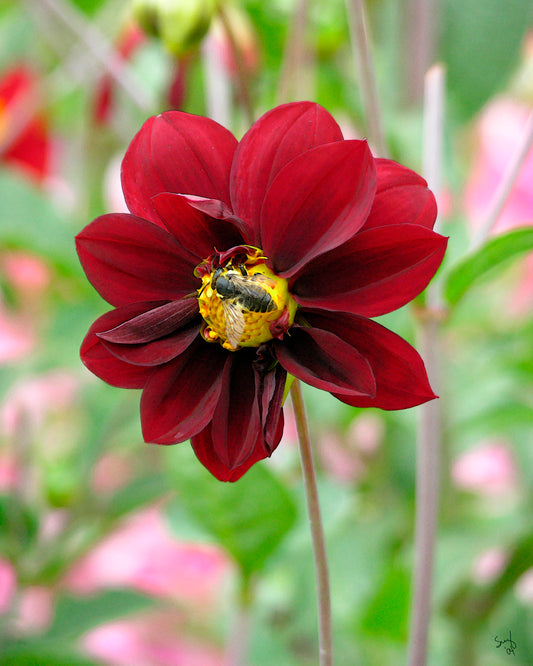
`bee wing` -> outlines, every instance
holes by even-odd
[[[261,273],[256,273],[252,275],[249,278],[255,282],[270,286],[270,287],[274,287],[276,286],[276,282],[272,279],[265,275]]]
[[[261,273],[257,273],[250,275],[245,275],[245,276],[235,273],[231,273],[230,279],[234,284],[239,286],[241,290],[246,293],[250,293],[250,285],[254,283],[259,284],[267,285],[274,288],[276,284],[274,280]]]
[[[244,315],[241,307],[230,301],[226,300],[222,300],[222,306],[225,319],[226,333],[227,340],[234,349],[237,348],[244,332],[245,324]]]

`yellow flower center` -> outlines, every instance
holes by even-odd
[[[201,333],[207,342],[218,342],[225,348],[231,351],[235,351],[242,347],[256,347],[275,337],[281,337],[293,323],[297,305],[288,290],[288,281],[277,276],[268,268],[260,251],[249,248],[252,252],[246,256],[245,260],[238,263],[234,260],[202,276],[202,284],[198,291],[199,311],[206,323]]]

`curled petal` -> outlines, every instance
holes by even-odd
[[[121,344],[132,344],[147,343],[170,334],[189,323],[198,313],[198,306],[196,298],[187,298],[160,305],[129,320],[109,330],[99,334],[100,338],[109,342]]]
[[[170,193],[162,193],[154,197],[152,202],[163,224],[179,243],[187,255],[189,262],[196,266],[204,259],[213,254],[214,248],[227,247],[242,243],[242,238],[232,225],[226,222],[215,219],[190,206],[186,198],[182,195]]]
[[[364,223],[371,207],[375,189],[375,174],[374,161],[365,141],[342,141],[316,147],[297,157],[280,172],[268,190],[261,213],[261,229],[262,247],[272,264],[276,273],[284,277],[292,276],[313,258],[344,243],[356,233]]]
[[[230,468],[222,462],[215,452],[212,437],[212,427],[210,423],[206,428],[196,435],[191,438],[191,444],[198,459],[219,481],[235,482],[245,474],[254,464],[263,459],[270,456],[271,452],[267,452],[263,444],[263,438],[261,434],[258,435],[256,442],[250,455],[245,461],[236,467]],[[281,438],[283,430],[283,418],[281,418],[273,445],[273,449],[275,449]]]
[[[239,244],[243,240],[250,241],[253,237],[253,230],[249,225],[236,216],[226,204],[220,200],[190,195],[183,195],[184,198],[191,207],[204,213],[214,220],[219,220],[227,222],[224,228],[233,230],[233,240],[225,239],[225,246]]]
[[[210,119],[178,111],[168,111],[147,120],[130,145],[122,163],[122,187],[129,210],[136,215],[161,224],[160,218],[153,209],[151,198],[162,192],[192,194],[221,200],[229,204],[229,174],[237,142],[235,138],[227,129]]]
[[[422,177],[411,170],[391,160],[383,159],[376,159],[377,183],[376,195],[372,207],[365,225],[365,230],[373,227],[402,224],[416,224],[432,229],[435,223],[437,212],[437,207],[434,195],[427,187],[427,183]]]
[[[223,380],[224,390],[221,394],[213,415],[211,433],[214,450],[219,459],[227,468],[232,469],[243,464],[252,453],[261,430],[260,425],[259,402],[256,389],[251,353],[246,350],[236,354],[229,354],[226,363]]]
[[[286,372],[282,366],[278,363],[272,371],[265,372],[259,371],[255,371],[256,391],[259,400],[260,420],[262,427],[264,439],[264,445],[267,451],[271,453],[277,445],[281,436],[277,437],[281,422],[281,429],[283,432],[283,412],[282,408],[284,392],[286,380]]]
[[[190,345],[185,352],[165,365],[155,369],[144,389],[141,400],[141,419],[144,441],[162,444],[173,444],[184,440],[200,432],[210,421],[222,390],[226,390],[222,383],[224,364],[228,354],[217,345],[206,344],[202,339]]]
[[[447,239],[426,228],[416,225],[393,225],[384,227],[364,229],[345,244],[318,257],[305,266],[289,289],[300,306],[337,310],[372,317],[390,312],[406,304],[424,290],[440,265],[446,249]]]
[[[337,123],[327,111],[318,105],[310,102],[297,102],[279,106],[263,115],[248,131],[241,140],[236,151],[232,168],[230,184],[231,197],[234,213],[257,229],[263,200],[270,185],[281,169],[297,156],[318,145],[339,141],[343,139],[342,133]],[[260,240],[258,236],[254,242],[260,247]]]
[[[152,368],[132,365],[117,358],[108,350],[98,336],[100,332],[108,330],[158,305],[155,303],[135,303],[115,309],[99,317],[90,328],[82,343],[80,352],[81,360],[90,371],[109,384],[123,388],[142,388],[152,373]]]
[[[145,220],[128,214],[107,214],[96,219],[77,235],[76,240],[78,255],[89,280],[102,297],[113,305],[118,306],[137,301],[175,300],[196,290],[199,284],[193,273],[194,267],[183,255],[180,245],[168,232]]]
[[[305,317],[312,326],[333,332],[355,348],[366,358],[372,369],[376,383],[376,393],[374,397],[352,396],[332,391],[335,396],[344,402],[357,407],[377,407],[387,410],[406,409],[423,403],[436,397],[430,386],[423,361],[415,349],[399,336],[374,321],[356,315],[305,311]]]
[[[337,334],[318,328],[296,326],[291,327],[290,335],[285,336],[282,342],[274,341],[275,354],[286,371],[305,382],[319,389],[351,396],[360,396],[375,397],[376,385],[372,370],[368,362],[360,352]]]
[[[201,326],[201,321],[198,315],[195,320],[183,326],[178,330],[159,339],[143,343],[129,343],[125,344],[110,342],[103,338],[104,346],[117,358],[132,364],[151,366],[162,365],[172,360],[184,352],[199,334]],[[97,335],[102,339],[107,333]]]

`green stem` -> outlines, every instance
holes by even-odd
[[[319,613],[319,640],[320,666],[333,666],[333,654],[331,609],[328,568],[323,528],[322,524],[315,470],[304,404],[299,380],[295,379],[290,390],[293,407],[295,415],[299,441],[299,446],[313,546],[317,586],[317,593]]]

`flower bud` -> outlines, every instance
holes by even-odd
[[[176,56],[180,57],[195,48],[201,41],[207,32],[216,9],[216,0],[133,0],[132,4],[135,17],[146,32],[161,39],[166,49]]]

